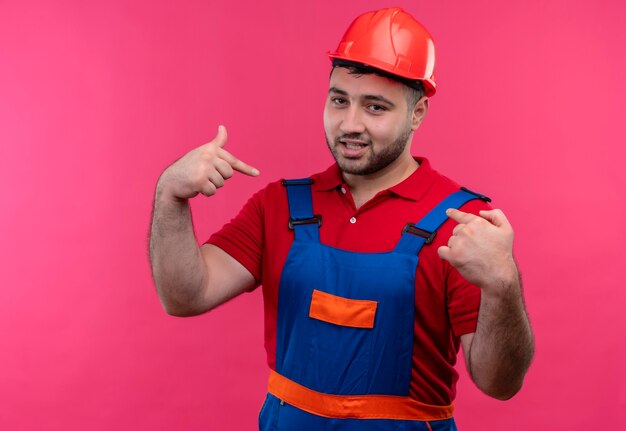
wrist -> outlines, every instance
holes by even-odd
[[[184,206],[188,203],[188,199],[180,198],[175,195],[172,190],[168,183],[166,177],[165,179],[163,174],[159,179],[156,186],[155,195],[155,202],[158,203],[167,204],[171,205]]]
[[[494,270],[489,278],[484,281],[480,286],[484,294],[496,296],[507,296],[507,293],[511,291],[511,289],[518,290],[519,288],[519,274],[516,265],[512,257],[503,263],[494,266]]]

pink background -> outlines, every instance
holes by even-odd
[[[537,339],[537,355],[522,392],[508,403],[491,400],[472,387],[462,364],[456,417],[461,430],[576,430],[626,427],[626,329],[623,247],[625,237],[624,170],[626,71],[626,5],[616,0],[495,2],[487,1],[276,1],[102,2],[0,0],[0,334],[0,428],[13,430],[254,429],[267,377],[262,338],[261,291],[245,295],[208,315],[187,319],[169,317],[161,308],[150,278],[146,243],[154,185],[161,171],[178,156],[214,137],[218,123],[226,124],[230,133],[228,149],[263,172],[261,178],[234,177],[215,198],[194,200],[196,228],[202,240],[232,217],[251,193],[279,177],[308,175],[332,162],[323,140],[321,115],[330,67],[324,52],[335,47],[346,26],[359,13],[383,6],[402,5],[427,25],[437,40],[439,89],[426,122],[414,138],[413,153],[428,156],[436,168],[469,187],[490,195],[516,227],[516,252],[524,277],[527,302]]]

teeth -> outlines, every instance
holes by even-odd
[[[365,146],[365,145],[349,143],[345,143],[346,147],[350,149],[359,149]]]

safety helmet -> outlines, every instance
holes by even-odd
[[[433,96],[436,90],[436,85],[434,76],[435,56],[435,49],[432,37],[426,29],[410,15],[400,8],[388,8],[370,12],[361,15],[355,19],[345,33],[335,52],[328,52],[329,58],[356,62],[370,66],[403,78],[421,81],[427,96]]]

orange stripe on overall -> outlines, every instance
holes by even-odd
[[[429,421],[448,419],[452,417],[453,411],[453,404],[445,406],[435,406],[422,403],[408,397],[381,395],[337,395],[318,392],[305,387],[271,370],[268,385],[268,392],[287,403],[307,412],[320,416],[332,418],[384,419]]]

